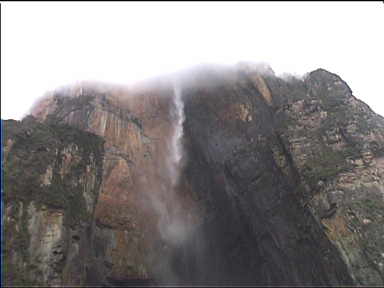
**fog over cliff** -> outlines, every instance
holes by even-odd
[[[31,108],[31,115],[20,121],[4,121],[5,220],[5,243],[6,283],[12,285],[156,285],[248,285],[301,286],[380,285],[384,283],[384,248],[382,240],[384,197],[384,119],[353,94],[349,86],[340,76],[320,68],[300,77],[290,76],[278,77],[269,65],[243,62],[233,66],[221,65],[203,65],[129,85],[117,85],[89,82],[59,88],[48,93]]]

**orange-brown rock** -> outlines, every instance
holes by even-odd
[[[149,274],[149,270],[147,260],[151,258],[148,253],[153,251],[154,241],[162,240],[159,231],[159,221],[164,221],[164,215],[168,213],[181,213],[176,211],[183,207],[193,207],[191,197],[187,196],[168,195],[171,191],[167,162],[169,157],[173,125],[171,113],[173,94],[172,82],[164,80],[156,83],[153,87],[140,86],[131,89],[122,87],[109,87],[107,95],[103,94],[102,88],[95,89],[93,85],[88,86],[72,87],[69,91],[65,91],[65,97],[61,97],[60,93],[54,94],[50,100],[45,99],[32,111],[33,115],[43,120],[52,114],[61,121],[104,137],[105,145],[104,169],[101,194],[98,200],[95,213],[96,224],[100,229],[107,228],[115,240],[108,244],[113,246],[108,267],[107,278],[116,279],[142,278]],[[165,205],[161,208],[153,207],[157,205]],[[102,233],[95,236],[103,238]],[[105,238],[99,240],[108,242]],[[184,216],[184,210],[180,215]]]

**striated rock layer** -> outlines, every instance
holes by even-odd
[[[58,90],[39,102],[32,113],[41,123],[29,117],[20,122],[8,122],[5,128],[8,139],[5,148],[5,180],[7,184],[7,238],[6,258],[19,274],[6,274],[10,277],[29,275],[25,280],[55,285],[74,284],[136,285],[153,281],[169,284],[286,285],[384,285],[384,279],[384,179],[384,119],[355,97],[345,82],[338,76],[322,69],[311,72],[301,79],[276,77],[270,68],[264,69],[248,63],[232,67],[202,66],[178,75],[153,80],[131,87],[84,84]],[[25,149],[29,143],[46,143],[40,129],[48,129],[54,135],[48,150]],[[65,131],[51,127],[71,127],[78,133],[82,130],[90,136],[74,136],[68,140]],[[62,200],[48,202],[45,187],[55,187]],[[32,139],[16,136],[23,125],[31,125]],[[71,202],[72,193],[81,186],[82,201]],[[41,169],[33,169],[35,161],[45,161]],[[180,143],[180,155],[175,157],[175,143]],[[61,154],[67,155],[64,161],[54,160]],[[101,138],[105,140],[103,153],[99,143]],[[90,164],[76,168],[83,161]],[[27,171],[35,173],[29,178]],[[30,233],[28,237],[16,236]]]

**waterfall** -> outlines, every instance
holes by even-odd
[[[163,239],[172,244],[180,244],[186,239],[188,232],[181,213],[181,205],[178,199],[177,191],[180,178],[180,174],[182,169],[183,151],[182,141],[183,135],[183,124],[185,119],[184,112],[184,104],[182,100],[182,91],[179,84],[176,80],[173,85],[173,102],[171,107],[172,133],[169,144],[168,168],[169,174],[169,182],[166,193],[166,202],[169,204],[166,213],[167,216],[162,226],[161,231]]]
[[[183,123],[185,119],[184,112],[184,104],[181,98],[181,89],[177,82],[173,86],[173,97],[174,103],[173,114],[175,121],[173,133],[171,141],[170,158],[170,175],[172,187],[173,189],[177,185],[179,178],[180,171],[182,167],[182,163],[181,162],[183,154],[182,142],[183,132]]]
[[[188,225],[185,216],[185,212],[182,207],[179,191],[180,187],[179,183],[183,166],[183,146],[182,141],[183,137],[184,109],[184,104],[182,100],[182,91],[179,84],[176,80],[173,85],[173,94],[171,100],[169,111],[170,121],[170,134],[168,139],[166,139],[167,151],[166,157],[163,168],[161,180],[157,185],[155,193],[149,193],[152,206],[158,217],[158,230],[164,245],[168,248],[161,253],[161,258],[159,258],[155,269],[159,281],[166,283],[176,283],[178,280],[178,275],[172,264],[172,250],[183,245],[190,236],[191,232],[191,225]]]
[[[179,182],[183,165],[183,146],[182,141],[183,137],[184,109],[184,104],[182,100],[182,91],[178,82],[174,80],[173,87],[173,93],[171,100],[169,111],[170,115],[170,137],[166,139],[167,151],[164,170],[159,172],[162,176],[154,188],[158,191],[151,193],[147,193],[153,208],[158,216],[158,227],[162,240],[171,245],[179,245],[187,238],[189,229],[185,222],[185,216],[180,201]]]

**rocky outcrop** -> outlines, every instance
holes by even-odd
[[[117,285],[131,283],[147,283],[153,279],[161,283],[173,284],[288,285],[384,285],[383,213],[384,209],[384,119],[355,97],[346,83],[338,76],[322,69],[311,72],[300,79],[293,77],[279,78],[268,68],[244,63],[235,67],[199,67],[173,77],[158,79],[129,88],[94,84],[76,86],[56,91],[37,105],[31,113],[45,126],[66,124],[102,137],[105,141],[105,153],[102,162],[101,188],[94,214],[95,226],[89,231],[89,262],[87,275],[87,283],[100,283]],[[49,233],[55,240],[71,233],[54,227],[65,227],[67,209],[48,217],[46,210],[37,207],[36,201],[30,201],[17,211],[29,211],[33,223],[46,221],[44,227],[61,232]],[[38,175],[41,185],[50,185],[58,168],[51,163]],[[180,121],[175,94],[175,86],[180,88],[184,121]],[[173,156],[176,133],[182,139],[182,158]],[[83,196],[88,208],[93,207],[94,198]],[[5,148],[5,154],[10,155],[13,148],[11,139]],[[182,123],[183,133],[174,132]],[[47,271],[55,265],[46,264],[48,268],[38,268]],[[22,213],[16,223],[23,223]],[[44,271],[44,278],[53,273]],[[25,263],[18,260],[11,263]]]
[[[5,257],[5,285],[18,286],[22,285],[55,286],[84,285],[87,281],[88,272],[94,260],[94,250],[91,244],[94,236],[93,227],[94,211],[99,194],[102,176],[103,140],[95,135],[64,125],[56,125],[38,122],[30,115],[21,122],[10,120],[4,122],[4,155],[5,209],[4,213],[5,245],[4,249]]]

